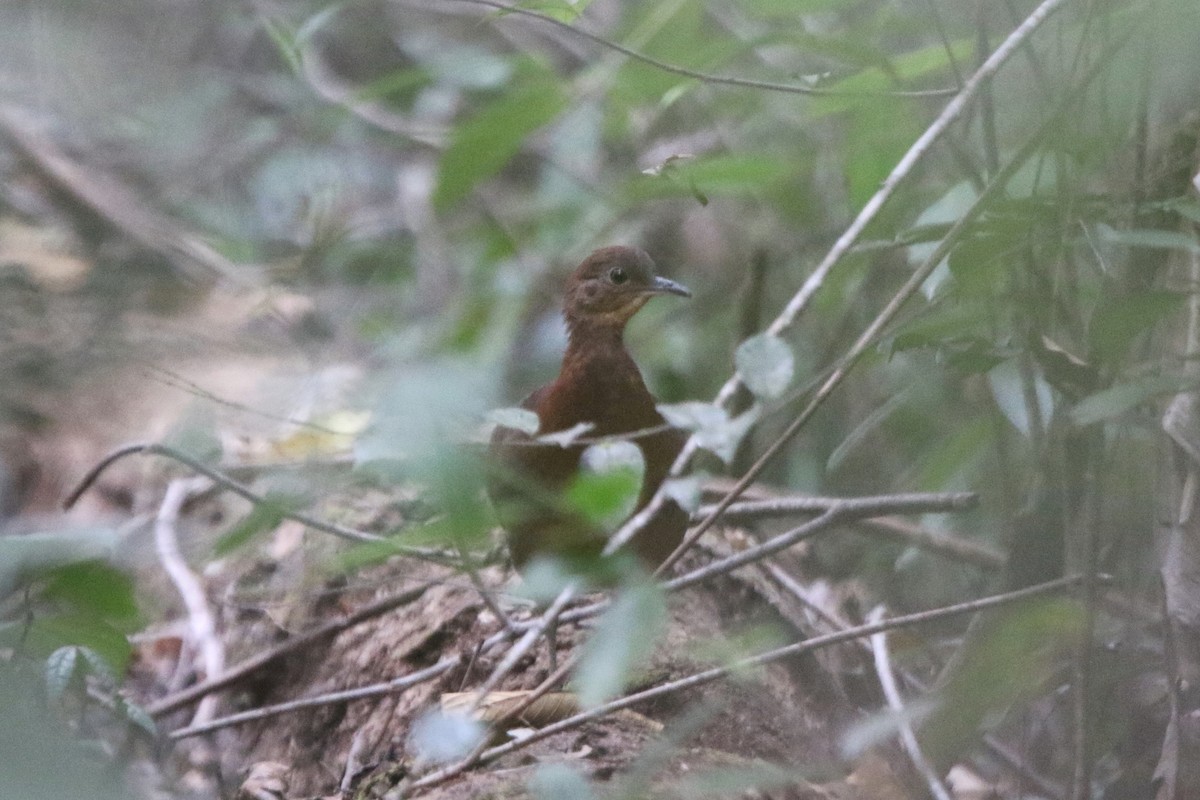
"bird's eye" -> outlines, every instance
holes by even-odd
[[[624,269],[620,267],[614,267],[609,271],[608,276],[611,282],[618,285],[625,283],[628,279],[628,275]]]

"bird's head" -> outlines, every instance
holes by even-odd
[[[637,248],[621,246],[611,246],[594,251],[576,269],[568,280],[564,308],[564,315],[570,327],[584,322],[622,327],[653,295],[668,294],[690,297],[692,293],[679,283],[656,275],[654,263],[645,252]]]

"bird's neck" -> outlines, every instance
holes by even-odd
[[[606,365],[610,368],[614,365],[624,366],[626,362],[633,367],[633,362],[626,349],[623,340],[624,325],[616,325],[606,321],[597,321],[585,318],[568,319],[568,344],[564,357],[563,366],[565,370],[572,367],[582,368],[589,364]]]

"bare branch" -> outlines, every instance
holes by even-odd
[[[1019,590],[946,607],[897,617],[887,621],[864,625],[798,642],[739,660],[726,666],[713,668],[687,677],[623,697],[537,730],[517,741],[512,741],[486,750],[479,756],[477,764],[487,762],[528,746],[533,743],[612,713],[658,697],[707,684],[737,672],[805,654],[818,649],[854,640],[877,633],[921,624],[1021,601],[1032,597],[1061,591],[1079,583],[1083,577],[1076,575]],[[441,783],[459,774],[471,765],[459,762],[428,774],[410,785],[412,789],[424,788]]]
[[[858,96],[863,97],[882,96],[920,99],[946,97],[956,94],[956,89],[915,90],[911,91],[849,92],[841,90],[794,84],[785,84],[704,73],[659,60],[535,10],[507,4],[491,0],[456,0],[462,2],[494,8],[505,13],[529,17],[555,26],[604,47],[665,72],[697,80],[706,84],[723,85],[767,91],[815,96]]]
[[[168,734],[168,738],[175,741],[212,732],[216,730],[248,722],[255,721],[307,708],[372,698],[397,693],[424,682],[436,679],[460,664],[462,660],[461,655],[453,655],[442,659],[432,666],[389,681],[348,690],[337,691],[263,707],[215,719],[207,723],[178,729]]]
[[[400,606],[408,604],[418,599],[436,581],[430,581],[398,594],[383,598],[356,611],[344,618],[330,621],[310,631],[293,636],[278,645],[247,659],[228,669],[220,676],[214,676],[174,694],[162,698],[146,707],[146,711],[153,717],[163,716],[214,692],[225,689],[280,658],[332,637],[339,633]]]

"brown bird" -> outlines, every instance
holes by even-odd
[[[690,291],[680,284],[654,274],[654,264],[646,253],[637,248],[614,246],[596,250],[579,265],[567,281],[563,312],[568,332],[568,343],[558,378],[530,394],[521,404],[538,415],[538,435],[567,430],[581,423],[592,423],[587,438],[622,435],[666,425],[622,339],[627,321],[655,295],[670,294],[691,297]],[[565,508],[560,493],[578,473],[585,443],[564,448],[551,444],[530,444],[534,437],[513,428],[498,427],[491,438],[490,455],[494,467],[488,489],[508,537],[512,560],[519,569],[537,555],[554,555],[580,566],[594,562],[612,531],[605,531]],[[687,527],[688,513],[669,499],[628,545],[650,570],[664,561],[679,544]],[[669,428],[632,438],[644,458],[644,474],[635,512],[646,505],[662,483],[687,438],[680,430]]]

